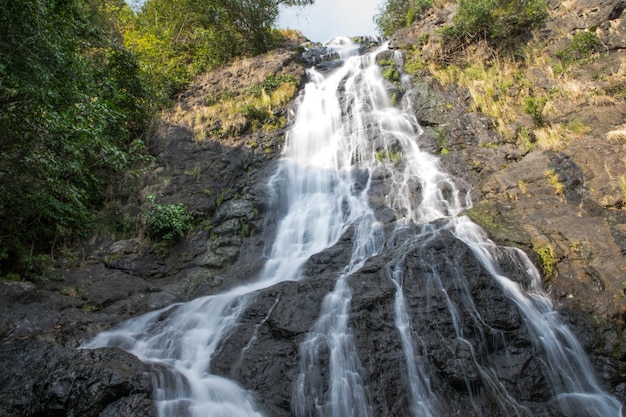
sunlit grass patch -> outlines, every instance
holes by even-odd
[[[608,141],[622,143],[626,143],[626,124],[624,125],[623,125],[617,129],[608,132],[606,136]]]
[[[564,191],[564,185],[561,181],[560,176],[552,169],[548,169],[544,174],[546,178],[547,178],[549,183],[555,190],[555,194],[558,196],[562,196]]]
[[[556,125],[540,128],[535,130],[534,133],[536,140],[535,146],[541,150],[558,151],[563,149],[568,140],[566,128],[565,130],[561,124],[556,124]]]
[[[285,125],[287,121],[285,117],[274,115],[275,110],[288,104],[295,96],[298,90],[298,82],[290,75],[268,75],[254,78],[259,81],[238,90],[225,90],[208,93],[204,100],[197,101],[190,109],[180,104],[166,114],[165,119],[169,122],[188,126],[193,132],[195,140],[202,141],[211,137],[224,138],[233,138],[249,130],[254,131],[258,130],[273,131]],[[233,71],[242,64],[235,63],[231,69]]]

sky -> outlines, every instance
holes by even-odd
[[[281,8],[281,14],[277,23],[277,27],[296,29],[301,31],[305,37],[314,42],[325,42],[336,36],[348,36],[375,35],[379,34],[372,19],[378,12],[378,5],[384,0],[315,0],[314,5],[303,7],[289,7]]]

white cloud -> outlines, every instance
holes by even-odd
[[[337,36],[377,35],[377,30],[372,20],[382,0],[316,0],[314,5],[301,8],[294,7],[281,9],[281,13],[278,23],[278,27],[297,29],[301,31],[306,37],[313,41],[323,42]]]

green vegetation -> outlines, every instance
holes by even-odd
[[[545,120],[543,114],[542,114],[548,100],[548,98],[544,96],[537,97],[531,96],[527,96],[525,99],[523,109],[524,113],[528,114],[532,117],[534,122],[537,127],[541,127],[545,125]]]
[[[383,72],[383,77],[388,80],[394,83],[395,83],[399,82],[400,78],[400,74],[398,70],[397,69],[392,67],[387,69]]]
[[[391,151],[386,150],[386,151],[381,150],[376,152],[376,158],[378,162],[388,161],[392,163],[392,164],[396,164],[401,160],[402,156],[401,152]]]
[[[562,61],[563,67],[561,68],[565,69],[573,63],[583,63],[591,59],[594,52],[601,44],[599,37],[594,32],[588,31],[582,31],[577,33],[573,36],[569,45],[565,48],[557,52],[556,56]]]
[[[195,105],[191,111],[175,112],[169,116],[174,122],[187,124],[194,132],[194,138],[199,141],[205,140],[209,137],[235,137],[246,131],[274,131],[283,126],[287,123],[287,118],[278,114],[274,111],[287,103],[297,94],[299,83],[292,74],[284,74],[276,76],[269,74],[263,80],[240,90],[227,90],[211,95],[202,103]]]
[[[147,199],[152,203],[152,207],[145,214],[145,220],[150,232],[151,236],[160,240],[172,242],[179,238],[184,236],[193,227],[193,216],[187,210],[186,206],[182,203],[160,204],[155,203],[155,196],[151,196]]]
[[[260,54],[278,45],[282,37],[273,27],[278,15],[280,5],[297,5],[312,4],[314,0],[262,0],[252,1],[230,0],[148,0],[138,14],[124,27],[123,34],[125,42],[138,58],[143,71],[151,84],[157,86],[160,99],[166,101],[175,93],[179,91],[195,76],[209,69],[231,61],[235,57]]]
[[[384,36],[391,36],[395,31],[411,24],[422,16],[424,12],[431,8],[435,4],[435,0],[388,0],[379,6],[379,12],[374,19],[379,29]]]
[[[104,200],[103,189],[117,174],[143,158],[143,145],[139,137],[145,126],[149,95],[140,78],[135,57],[109,32],[117,16],[104,14],[102,7],[116,5],[112,0],[104,6],[81,1],[1,1],[0,5],[0,118],[0,245],[0,271],[18,271],[24,278],[31,279],[43,273],[51,263],[55,249],[86,236],[95,223],[95,210]]]
[[[460,45],[481,40],[492,42],[501,42],[505,40],[513,43],[515,38],[540,24],[547,15],[547,8],[544,0],[459,0],[457,11],[453,19],[453,24],[444,30],[444,35],[449,48],[454,48]],[[445,3],[439,0],[388,0],[379,7],[379,14],[375,16],[375,22],[383,35],[390,36],[397,30],[410,25],[415,21],[420,19],[431,9]]]
[[[534,245],[533,250],[537,255],[539,259],[539,263],[544,275],[546,282],[546,286],[550,287],[556,277],[555,274],[555,269],[557,261],[555,250],[553,246],[548,243],[543,244]]]
[[[107,190],[122,177],[149,160],[143,141],[149,119],[197,74],[240,56],[264,52],[275,45],[283,35],[273,27],[280,5],[308,4],[313,0],[262,0],[254,2],[235,0],[148,0],[134,13],[123,0],[0,0],[0,178],[0,276],[33,280],[42,279],[57,254],[90,235],[95,225],[109,224],[102,216],[113,216],[119,204],[111,202]],[[158,225],[158,208],[148,216],[155,225],[154,232],[162,238],[179,235],[186,226],[186,218],[178,206],[166,207],[172,229]],[[269,79],[262,88],[278,93],[277,80]],[[126,220],[115,227],[126,233],[134,229]]]
[[[460,0],[457,12],[453,18],[453,25],[445,29],[445,35],[448,40],[458,40],[464,42],[473,42],[477,40],[484,40],[491,43],[496,42],[501,43],[506,40],[513,42],[515,38],[540,24],[547,15],[547,8],[544,0]]]

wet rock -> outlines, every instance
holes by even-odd
[[[130,417],[156,417],[156,409],[151,399],[153,390],[149,367],[130,354],[118,349],[102,349],[91,351],[79,351],[40,341],[36,340],[23,340],[10,345],[4,344],[0,346],[0,362],[3,368],[0,391],[0,414],[7,416],[77,416],[94,417],[112,415],[123,410],[123,415]]]
[[[75,349],[82,341],[133,316],[196,296],[214,293],[257,277],[277,219],[261,220],[269,207],[266,179],[276,171],[273,161],[280,149],[287,125],[273,134],[249,134],[230,140],[196,141],[189,127],[163,123],[150,138],[149,147],[156,159],[153,172],[143,178],[144,194],[155,194],[159,203],[184,202],[202,226],[168,248],[159,250],[144,240],[94,239],[75,265],[59,271],[64,280],[35,284],[0,282],[0,414],[8,416],[113,416],[146,417],[155,415],[149,367],[128,354],[114,349],[84,351]],[[526,151],[505,142],[484,114],[467,113],[468,92],[440,84],[425,72],[414,80],[416,90],[411,97],[419,122],[427,129],[419,143],[442,155],[443,167],[471,187],[476,207],[468,214],[490,231],[492,239],[524,248],[532,256],[535,243],[550,244],[554,249],[554,275],[548,284],[557,307],[585,347],[601,380],[621,401],[626,401],[624,258],[626,237],[624,205],[618,178],[626,174],[622,142],[608,142],[606,134],[624,123],[623,102],[599,105],[571,103],[568,111],[580,117],[593,131],[561,152]],[[562,417],[549,400],[551,391],[519,310],[491,278],[463,244],[444,231],[437,239],[401,246],[419,232],[413,231],[398,238],[399,248],[374,257],[348,280],[352,295],[349,324],[360,360],[359,373],[366,387],[374,416],[412,415],[407,385],[409,370],[394,315],[396,288],[389,274],[389,265],[400,266],[405,279],[401,285],[414,336],[414,358],[430,376],[429,387],[446,402],[437,404],[439,415],[515,416],[504,390],[533,416]],[[226,338],[214,358],[214,372],[232,378],[256,393],[268,416],[292,416],[291,394],[300,370],[299,347],[317,319],[324,297],[332,290],[351,252],[349,233],[337,245],[312,257],[305,267],[301,281],[280,283],[253,296],[239,326]],[[551,3],[554,11],[568,13],[567,22],[549,22],[539,35],[545,38],[566,36],[594,27],[612,56],[577,70],[587,81],[623,64],[624,1]],[[207,99],[207,92],[249,85],[266,76],[251,70],[266,67],[273,75],[292,69],[297,79],[305,79],[297,53],[291,51],[265,63],[262,57],[239,71],[233,68],[207,74],[180,98],[186,109]],[[451,20],[454,5],[442,8],[416,25],[398,33],[391,44],[402,49],[440,35],[434,29]],[[382,169],[372,173],[368,198],[387,234],[396,214],[387,205],[386,171]],[[320,380],[330,375],[328,346],[320,345]],[[530,284],[516,274],[515,256],[502,264],[503,271],[524,287]],[[552,169],[563,188],[558,192],[545,173]],[[423,46],[422,59],[436,58],[439,51]],[[518,127],[532,127],[527,115],[519,115]],[[363,188],[369,178],[362,172],[354,186]],[[138,196],[133,202],[137,216],[143,205]],[[423,268],[423,258],[433,263]]]

